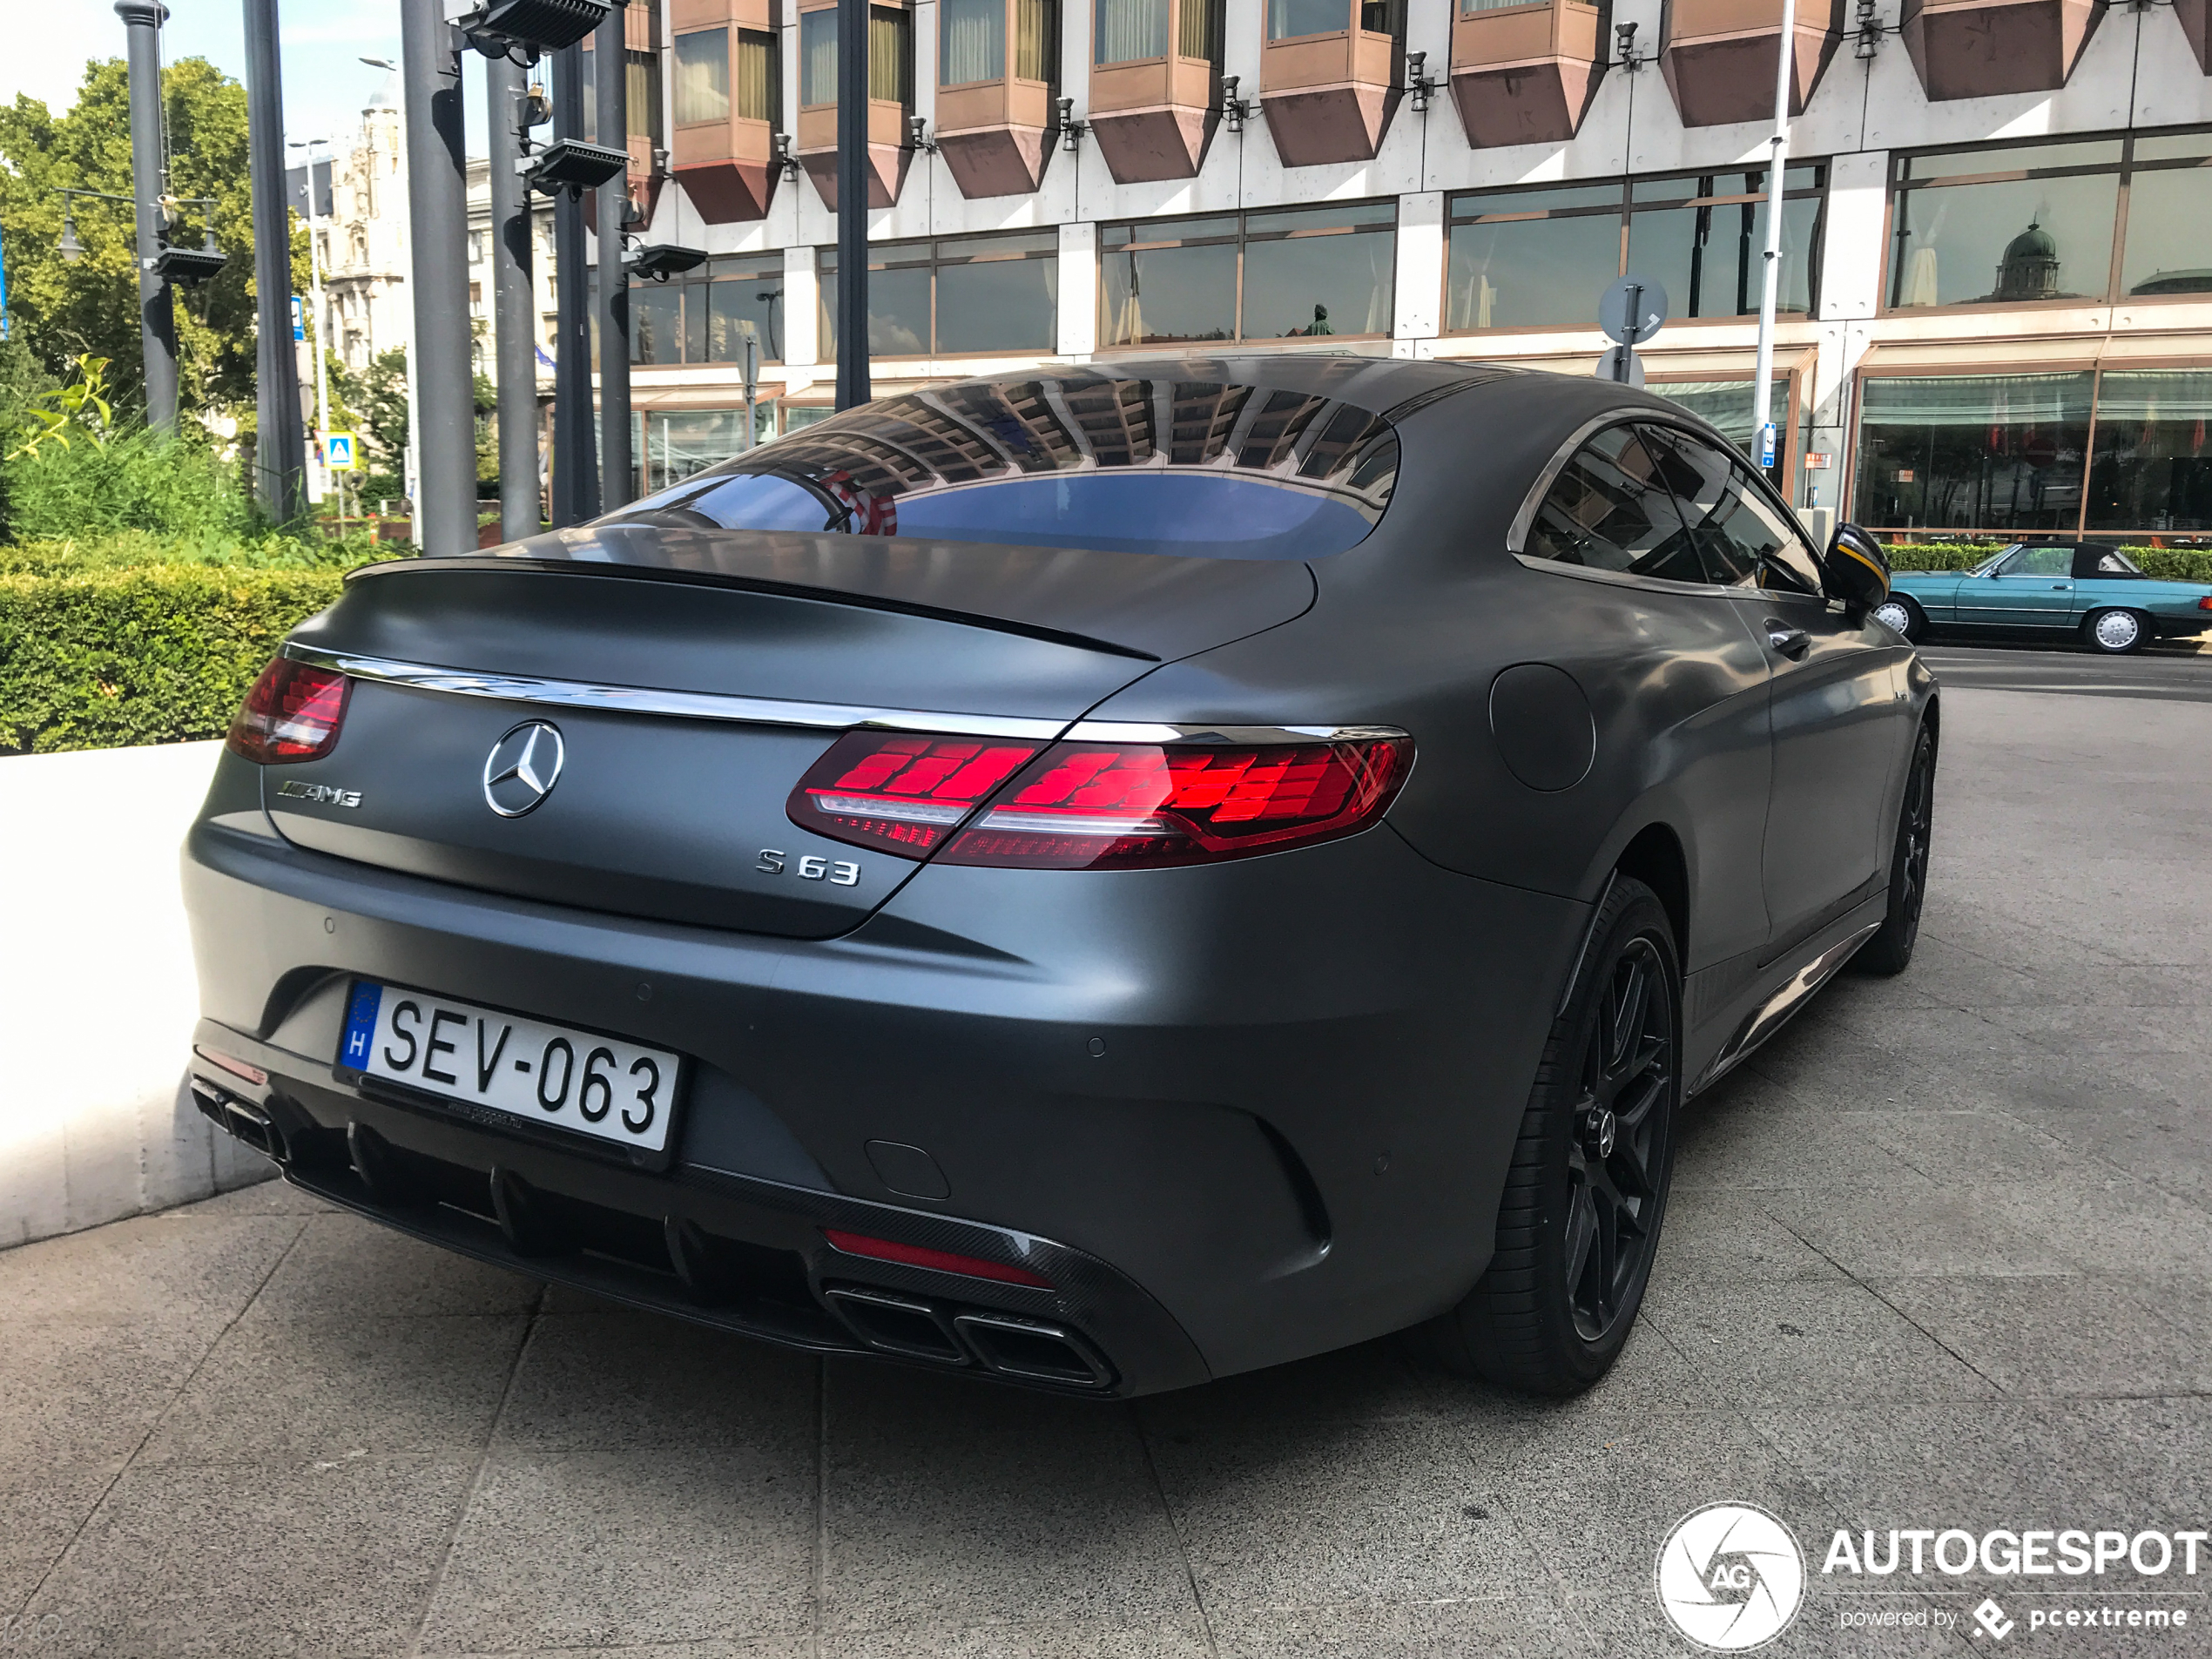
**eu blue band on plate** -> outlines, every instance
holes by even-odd
[[[364,981],[356,983],[351,1001],[341,1063],[352,1066],[366,1066],[377,1024],[382,988],[378,984]]]

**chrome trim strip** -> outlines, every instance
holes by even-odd
[[[1061,737],[1067,721],[936,711],[919,711],[615,685],[481,672],[323,650],[287,642],[281,653],[289,658],[359,678],[448,694],[542,705],[754,725],[791,726],[832,731],[873,728],[1049,742]]]
[[[1302,743],[1372,741],[1406,738],[1410,735],[1399,728],[1380,725],[1332,725],[1288,726],[1093,721],[1079,722],[1064,732],[1064,741],[1113,743],[1197,743],[1238,747]]]

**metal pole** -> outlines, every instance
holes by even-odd
[[[308,495],[310,501],[319,504],[329,488],[326,444],[328,428],[326,363],[328,334],[324,292],[320,273],[320,220],[314,146],[327,141],[310,138],[301,145],[306,155],[311,283],[310,307],[314,319],[314,356],[315,415]]]
[[[627,197],[627,173],[601,186],[596,193],[597,256],[597,325],[598,337],[602,510],[611,510],[634,499],[630,362],[630,327],[626,273],[623,262],[623,228]],[[625,149],[628,139],[626,105],[626,3],[617,3],[608,11],[596,32],[594,60],[597,143]]]
[[[179,385],[172,294],[170,282],[152,266],[162,249],[161,198],[165,192],[165,165],[158,28],[169,14],[158,0],[118,0],[114,11],[126,24],[131,128],[142,345],[148,425],[158,434],[174,435],[178,415]]]
[[[412,340],[411,383],[415,384],[420,429],[414,431],[417,472],[415,511],[424,551],[432,555],[470,552],[476,546],[475,436],[466,239],[467,214],[462,78],[454,39],[440,0],[401,0],[404,118],[408,188]]]
[[[869,206],[867,142],[869,79],[868,44],[870,0],[839,0],[837,79],[839,146],[836,408],[843,409],[871,401],[867,291],[867,215]]]
[[[551,522],[560,529],[597,516],[597,472],[592,421],[592,378],[581,191],[563,187],[554,195],[555,280],[557,325]],[[552,95],[556,138],[584,141],[580,51],[573,44],[554,54]]]
[[[291,316],[290,212],[285,172],[285,146],[276,0],[243,0],[247,78],[250,172],[257,300],[257,361],[256,497],[271,521],[287,523],[303,512],[304,452],[300,398]]]
[[[516,170],[522,153],[519,101],[524,91],[524,72],[510,58],[487,58],[485,78],[489,136],[490,258],[492,267],[502,538],[509,541],[538,533],[541,525],[533,277],[533,217],[529,189]]]
[[[1782,24],[1777,73],[1775,130],[1772,137],[1761,305],[1757,340],[1753,415],[1757,462],[1764,468],[1780,453],[1771,428],[1771,373],[1780,261],[1780,241],[1787,159],[1794,29],[1795,0],[1782,0]]]

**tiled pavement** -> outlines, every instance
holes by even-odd
[[[433,1251],[273,1185],[0,1255],[0,1653],[265,1655],[631,1653],[659,1656],[1483,1656],[1678,1653],[1650,1590],[1655,1548],[1674,1518],[1717,1498],[1757,1501],[1791,1521],[1818,1563],[1833,1527],[2203,1527],[2212,1503],[2212,708],[2202,703],[1959,691],[1949,705],[1936,879],[1919,961],[1900,981],[1843,981],[1750,1068],[1693,1109],[1644,1325],[1613,1378],[1578,1402],[1538,1406],[1452,1382],[1390,1342],[1133,1406],[1089,1406],[860,1365],[818,1363],[631,1312]],[[2019,1582],[1943,1579],[1916,1595],[1848,1598],[1817,1575],[1804,1612],[1770,1653],[1963,1654],[1993,1642],[1925,1629],[1841,1630],[1846,1608],[1966,1608]],[[2212,1653],[2206,1578],[2168,1585],[2205,1633],[2013,1635],[2003,1648],[2089,1655]]]

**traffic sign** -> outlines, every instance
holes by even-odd
[[[1668,296],[1663,287],[1656,280],[1632,273],[1622,278],[1604,292],[1599,303],[1598,318],[1602,332],[1617,344],[1633,347],[1656,334],[1668,318]]]
[[[324,465],[333,470],[356,470],[355,434],[333,432],[324,435]]]
[[[1595,376],[1602,381],[1610,381],[1640,388],[1644,387],[1646,380],[1645,368],[1639,356],[1627,345],[1616,345],[1607,349],[1599,358]]]
[[[293,335],[295,342],[305,341],[305,333],[303,307],[300,297],[295,294],[291,297],[291,312]]]

